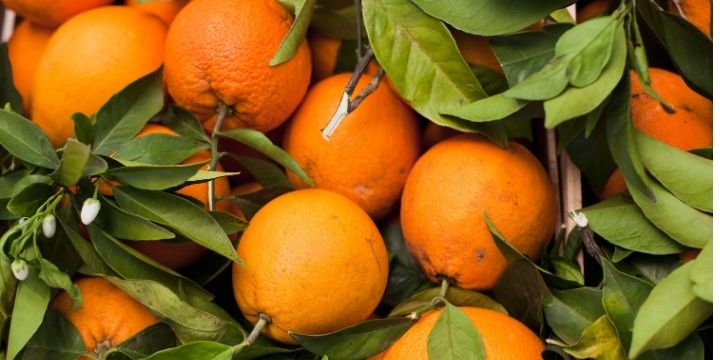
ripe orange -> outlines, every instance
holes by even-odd
[[[336,65],[337,57],[339,51],[342,43],[340,39],[330,38],[314,33],[310,33],[307,38],[312,57],[312,81],[313,83],[326,78],[332,75]]]
[[[505,238],[519,250],[535,259],[552,235],[556,221],[557,200],[549,177],[539,162],[526,148],[513,142],[505,149],[478,137],[470,134],[457,136],[439,143],[430,149],[415,163],[406,182],[401,201],[401,224],[408,248],[432,280],[437,281],[443,276],[464,289],[491,290],[506,266],[506,261],[496,246],[486,225],[483,213],[487,212],[489,217]]]
[[[326,190],[306,189],[285,194],[269,202],[251,220],[238,245],[238,252],[246,266],[233,265],[233,286],[235,298],[244,316],[252,323],[256,323],[260,312],[270,317],[272,322],[263,330],[267,336],[285,343],[294,343],[287,331],[305,334],[319,334],[331,332],[367,319],[378,304],[384,291],[388,275],[388,262],[386,250],[380,233],[370,217],[358,206],[341,195]]]
[[[489,42],[489,38],[465,33],[458,30],[452,30],[452,34],[461,53],[461,54],[466,61],[471,64],[480,65],[490,68],[499,72],[503,72],[502,68],[498,59],[492,50]]]
[[[429,121],[423,132],[422,139],[422,144],[424,149],[427,149],[442,141],[457,135],[461,134],[461,132],[447,127],[441,126]]]
[[[74,125],[70,117],[74,112],[82,112],[89,115],[95,112],[113,95],[135,80],[155,70],[162,64],[166,31],[164,24],[159,19],[134,8],[123,6],[110,6],[91,10],[76,16],[59,27],[49,42],[38,67],[33,85],[32,106],[33,121],[42,128],[57,148],[74,133]]]
[[[86,277],[75,282],[83,296],[83,306],[77,311],[72,311],[72,302],[70,297],[65,291],[61,292],[55,297],[50,306],[68,319],[77,330],[82,338],[87,350],[99,358],[104,358],[104,352],[115,347],[158,321],[147,308],[105,279],[98,277]],[[80,357],[81,360],[90,360],[90,357]]]
[[[24,113],[30,115],[30,101],[32,84],[36,70],[48,42],[53,33],[52,29],[36,25],[28,21],[23,21],[20,25],[16,27],[8,43],[8,54],[12,69],[13,83],[22,98],[23,102]]]
[[[150,2],[140,3],[136,0],[126,0],[126,4],[129,6],[136,7],[143,11],[154,15],[161,19],[165,24],[170,25],[177,14],[190,0],[157,0]]]
[[[684,17],[697,28],[703,32],[706,36],[711,37],[711,26],[712,4],[711,0],[678,0],[682,13],[677,7],[674,0],[669,0],[668,5],[669,11],[678,14]]]
[[[321,132],[333,115],[338,105],[340,97],[351,76],[347,73],[330,77],[314,85],[288,125],[284,144],[286,149],[314,181],[317,187],[335,191],[356,202],[375,219],[388,213],[401,194],[403,185],[409,171],[420,152],[419,126],[415,113],[398,98],[386,82],[381,82],[379,88],[364,100],[356,110],[346,116],[329,141],[324,139]],[[370,75],[361,75],[356,94],[373,79]],[[299,177],[288,171],[288,176],[296,187],[306,186]]]
[[[305,41],[292,59],[273,68],[269,64],[293,22],[292,16],[274,0],[194,0],[182,9],[171,25],[168,35],[165,73],[169,92],[178,104],[194,113],[203,121],[207,130],[212,130],[216,119],[215,115],[219,105],[224,104],[232,108],[232,113],[225,119],[224,128],[248,127],[264,132],[274,129],[289,117],[305,95],[310,78],[311,68],[310,52]]]
[[[74,16],[85,11],[98,7],[111,4],[113,0],[3,0],[6,7],[15,11],[24,18],[43,26],[52,27],[56,27],[65,21]]]
[[[660,103],[649,96],[645,91],[637,75],[631,71],[631,114],[634,127],[638,130],[664,143],[685,151],[712,146],[712,102],[690,89],[679,75],[669,71],[657,68],[650,68],[651,85],[659,95],[675,109],[675,114],[667,113],[662,107]],[[605,187],[598,195],[603,199],[623,192],[627,188],[620,172],[616,170],[610,178]]]
[[[180,269],[197,261],[207,253],[207,249],[191,241],[184,242],[156,241],[129,241],[128,244],[167,267],[174,269]],[[185,186],[175,192],[195,199],[201,202],[208,208],[208,182]],[[148,124],[135,137],[140,137],[152,134],[164,134],[177,136],[178,134],[165,126],[154,124]],[[227,177],[222,177],[215,180],[215,197],[219,198],[228,195],[230,191]],[[190,164],[209,160],[211,156],[210,151],[203,151],[185,160],[183,164]],[[218,200],[216,210],[230,212],[232,203]],[[217,170],[222,172],[222,168],[218,166]],[[208,169],[207,164],[201,169]]]
[[[482,338],[487,360],[526,360],[541,359],[544,345],[540,338],[522,323],[511,317],[489,309],[469,307],[460,307],[461,311],[467,315]],[[380,359],[389,360],[418,360],[429,359],[427,345],[429,336],[441,313],[441,310],[432,310],[422,316],[420,320],[415,324],[398,340],[381,354]]]

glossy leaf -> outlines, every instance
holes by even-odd
[[[162,117],[163,124],[167,126],[174,131],[181,135],[200,142],[209,143],[210,140],[204,130],[200,122],[196,119],[194,115],[188,111],[173,104],[168,107],[167,113]]]
[[[216,360],[231,360],[233,356],[233,347],[231,346],[216,342],[208,341],[195,341],[173,348],[160,351],[144,359],[145,360],[193,360],[197,359]]]
[[[449,302],[456,306],[468,306],[491,309],[502,313],[507,314],[507,310],[500,304],[488,296],[478,292],[454,287],[450,287],[447,292],[444,298]],[[399,305],[394,308],[388,316],[403,316],[419,310],[424,309],[431,305],[433,299],[439,296],[440,292],[440,287],[433,288],[424,290],[412,296]]]
[[[445,114],[457,117],[468,121],[477,122],[484,122],[497,120],[507,118],[523,109],[529,103],[524,100],[520,100],[507,96],[503,93],[495,95],[472,102],[444,112]]]
[[[458,308],[451,304],[446,302],[445,307],[438,318],[429,335],[427,346],[429,359],[434,360],[457,360],[472,359],[485,360],[485,349],[481,335],[468,317]]]
[[[712,315],[712,304],[698,298],[692,290],[692,283],[690,276],[694,262],[690,262],[674,271],[659,283],[650,293],[646,300],[639,309],[632,330],[633,336],[628,355],[633,358],[648,350],[667,348],[676,345],[688,336],[703,322]]]
[[[162,240],[175,238],[175,234],[166,229],[151,222],[145,219],[129,213],[118,207],[114,202],[109,200],[104,197],[100,197],[101,210],[95,221],[104,231],[116,238],[128,240],[140,240],[144,241],[157,240]]]
[[[568,66],[568,74],[570,85],[581,88],[587,86],[596,81],[610,60],[613,49],[614,35],[620,23],[615,16],[606,16],[591,19],[565,32],[556,44],[556,56],[571,56]]]
[[[120,146],[117,152],[113,154],[113,158],[152,165],[175,165],[203,150],[208,149],[208,145],[183,137],[164,134],[149,134],[132,140]]]
[[[431,0],[412,0],[424,11],[432,16],[442,20],[465,32],[486,36],[506,34],[522,30],[548,15],[556,10],[569,6],[574,1],[562,0],[535,1],[531,0],[509,0],[501,2],[490,0],[464,0],[458,1],[449,6],[445,3]]]
[[[59,163],[59,159],[50,141],[41,129],[36,125],[22,116],[10,111],[0,109],[0,145],[17,158],[30,164],[49,169],[55,169]]]
[[[692,289],[695,294],[700,298],[711,303],[713,300],[713,243],[711,240],[700,253],[695,260],[690,274],[690,278],[693,284]]]
[[[77,184],[77,183],[83,175],[90,156],[90,147],[71,138],[67,140],[63,149],[63,155],[60,161],[59,173],[60,183],[68,187]]]
[[[628,358],[625,353],[620,342],[614,327],[607,315],[604,315],[583,331],[580,341],[569,347],[564,348],[564,351],[573,356],[580,359],[615,360],[623,360]]]
[[[123,186],[114,188],[114,193],[117,203],[123,210],[166,226],[176,231],[187,238],[237,263],[242,264],[242,261],[223,230],[211,216],[201,208],[189,201],[172,194],[140,190]]]
[[[101,107],[95,115],[93,152],[102,155],[108,155],[131,138],[144,127],[147,122],[162,109],[164,102],[164,96],[162,80],[162,69],[159,69],[135,81],[113,96]]]
[[[290,29],[283,39],[278,50],[270,61],[270,66],[277,66],[291,59],[295,54],[298,48],[306,41],[305,36],[314,12],[316,0],[303,0],[296,5],[294,9],[294,21]]]
[[[74,326],[66,319],[61,315],[55,311],[49,310],[45,314],[42,324],[30,340],[18,359],[25,360],[46,359],[63,360],[74,360],[79,356],[85,354],[86,350],[82,338]]]
[[[598,289],[587,287],[558,291],[553,292],[543,300],[543,309],[546,321],[556,335],[558,335],[565,343],[572,344],[577,343],[580,339],[584,330],[598,319],[604,313],[601,301],[601,293]]]
[[[55,193],[53,186],[42,183],[34,183],[25,187],[8,202],[7,207],[8,210],[14,213],[25,216],[32,216],[43,203]]]
[[[317,355],[325,355],[332,359],[364,360],[382,351],[403,335],[415,321],[404,317],[394,317],[385,319],[371,320],[324,335],[304,335],[290,332],[290,334],[297,343]]]
[[[21,113],[23,112],[23,101],[17,89],[15,88],[12,76],[12,65],[10,62],[7,43],[2,43],[0,46],[0,107],[2,107],[9,103],[14,112]]]
[[[92,120],[86,115],[79,112],[71,114],[71,118],[74,123],[74,129],[75,135],[78,141],[85,144],[92,144],[94,140],[94,130],[92,124]]]
[[[658,255],[680,253],[684,248],[663,232],[647,219],[640,208],[633,202],[621,196],[616,196],[582,210],[587,217],[592,230],[613,244],[629,250]]]
[[[505,93],[506,96],[522,100],[545,100],[554,98],[563,92],[568,85],[569,80],[567,75],[569,62],[567,58],[556,57],[542,68],[538,71],[527,77],[517,84],[509,89]]]
[[[184,183],[194,175],[204,164],[191,164],[189,165],[167,166],[129,166],[121,167],[107,171],[109,175],[126,184],[138,189],[151,190],[162,190],[178,186]]]
[[[641,159],[646,168],[654,177],[680,200],[697,209],[707,212],[712,212],[713,176],[713,161],[681,150],[656,140],[642,132],[637,132],[637,142]]]
[[[12,314],[8,336],[6,358],[12,360],[28,342],[38,329],[42,323],[51,295],[50,289],[43,281],[38,278],[36,273],[31,272],[26,280],[19,282]]]

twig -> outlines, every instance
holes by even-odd
[[[361,0],[356,0],[354,1],[356,20],[356,29],[357,43],[356,54],[357,60],[359,63],[363,56],[362,55],[363,44],[362,35],[362,13]]]
[[[214,171],[219,160],[218,151],[218,137],[225,119],[232,109],[222,102],[218,105],[216,121],[211,137],[211,160],[208,167],[208,171]],[[215,180],[213,179],[208,182],[208,208],[211,212],[215,210]]]

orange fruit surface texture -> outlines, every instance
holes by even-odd
[[[160,263],[172,269],[179,269],[187,266],[197,261],[209,251],[202,246],[191,241],[180,242],[156,241],[127,241],[128,244]],[[188,185],[176,191],[176,193],[190,197],[200,201],[208,210],[208,182]],[[140,137],[152,134],[163,134],[177,136],[179,135],[165,126],[154,124],[148,124],[135,137]],[[215,180],[215,197],[219,198],[229,194],[230,190],[227,177],[220,177]],[[211,156],[210,152],[206,150],[198,153],[185,160],[182,164],[191,164],[209,160]],[[230,211],[232,203],[224,201],[216,201],[217,211]],[[207,170],[208,165],[204,165],[201,169]],[[217,170],[222,172],[222,168],[218,166]]]
[[[8,42],[8,48],[9,58],[12,69],[13,83],[23,100],[23,110],[25,114],[30,114],[30,100],[33,81],[35,73],[49,39],[53,33],[52,29],[37,25],[27,21],[23,21],[15,29]]]
[[[74,124],[70,117],[74,112],[81,112],[87,115],[94,113],[116,93],[137,79],[159,68],[163,61],[166,27],[158,18],[128,6],[109,6],[90,10],[74,17],[58,28],[51,38],[38,67],[33,84],[32,107],[32,120],[47,134],[54,146],[58,147],[74,134]]]
[[[356,202],[375,219],[388,213],[400,195],[406,178],[420,151],[420,136],[418,120],[414,112],[397,96],[386,82],[381,82],[377,90],[364,99],[356,109],[345,117],[328,141],[320,134],[337,109],[341,95],[351,76],[348,72],[330,77],[314,85],[288,125],[284,147],[314,181],[317,187],[337,192]],[[355,96],[372,80],[372,76],[362,75],[355,92]],[[288,177],[297,188],[306,186],[302,180],[289,170]]]
[[[439,281],[442,276],[461,288],[480,290],[491,290],[506,266],[506,261],[494,243],[483,214],[485,212],[505,238],[520,251],[534,259],[539,257],[541,249],[551,237],[556,221],[557,200],[549,177],[539,162],[526,148],[513,142],[505,149],[473,135],[460,135],[438,143],[418,159],[407,180],[401,200],[401,224],[407,246],[432,281]]]
[[[48,27],[56,27],[67,20],[76,15],[85,11],[102,6],[111,4],[113,0],[3,0],[4,5],[8,8],[13,10],[23,17],[37,24]]]
[[[687,86],[680,75],[660,68],[649,68],[651,85],[660,96],[674,108],[675,113],[671,114],[665,111],[659,102],[646,93],[639,78],[635,72],[631,72],[631,114],[634,127],[657,140],[674,147],[686,151],[701,148],[712,147],[712,102],[694,91]],[[619,194],[627,188],[620,171],[616,170],[609,179],[605,187],[598,195],[603,199]]]
[[[269,64],[293,22],[292,16],[274,0],[194,0],[182,9],[173,22],[169,30],[166,52],[165,73],[169,93],[178,104],[192,112],[203,122],[207,130],[213,130],[218,106],[224,104],[232,108],[232,112],[223,123],[225,129],[243,127],[251,128],[264,132],[274,129],[289,117],[305,95],[311,74],[311,59],[307,42],[303,43],[290,61],[271,68]]]
[[[100,277],[86,277],[75,282],[81,292],[83,300],[83,306],[76,311],[72,311],[72,301],[69,295],[64,291],[60,292],[52,301],[50,307],[65,317],[78,330],[88,352],[100,355],[105,351],[115,347],[148,327],[159,322],[147,308],[110,282]],[[81,360],[90,360],[90,357],[80,357]]]
[[[537,335],[519,321],[502,313],[487,309],[471,307],[460,307],[461,311],[470,319],[482,339],[487,360],[542,360],[543,343]],[[432,310],[422,316],[420,320],[415,324],[398,340],[375,359],[390,360],[418,360],[429,359],[427,343],[430,334],[440,315],[442,310]]]
[[[452,34],[463,57],[468,63],[487,67],[499,72],[503,72],[501,65],[498,59],[491,48],[488,37],[479,36],[470,34],[457,30],[453,30]]]
[[[308,42],[312,56],[312,81],[313,83],[326,78],[332,75],[336,65],[338,53],[342,44],[341,40],[320,35],[316,33],[308,33]]]
[[[711,37],[711,26],[712,4],[712,0],[678,0],[682,13],[678,8],[673,0],[668,0],[668,9],[672,12],[683,16],[692,24],[706,35],[706,36]]]
[[[139,3],[138,0],[127,0],[126,4],[137,8],[143,11],[154,15],[160,18],[165,24],[170,25],[179,11],[191,0],[157,0],[149,2]]]
[[[261,208],[251,220],[238,245],[239,256],[245,261],[245,266],[234,264],[232,278],[235,298],[242,313],[252,323],[257,323],[260,312],[270,317],[272,322],[264,328],[264,334],[277,341],[293,343],[288,331],[304,334],[321,334],[335,331],[368,319],[382,298],[388,276],[388,259],[382,237],[370,217],[357,205],[341,195],[322,189],[303,189],[282,195]]]

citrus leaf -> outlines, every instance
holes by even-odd
[[[289,60],[293,57],[297,50],[305,41],[305,37],[308,27],[313,16],[316,0],[304,0],[294,6],[294,21],[289,31],[284,37],[280,46],[268,65],[273,66],[279,65]]]
[[[259,152],[293,172],[307,184],[314,187],[314,183],[291,156],[281,148],[275,145],[262,133],[258,131],[250,129],[239,129],[241,128],[221,132],[219,135],[230,138],[235,140]]]
[[[692,290],[692,284],[690,276],[695,261],[691,261],[672,272],[652,290],[646,300],[639,308],[632,330],[633,336],[629,353],[630,358],[635,358],[642,353],[649,350],[667,348],[679,343],[689,335],[703,322],[712,315],[712,304],[697,297]]]
[[[332,359],[363,360],[381,352],[404,334],[415,321],[404,317],[396,317],[394,318],[371,320],[324,335],[304,335],[290,332],[290,334],[296,342],[316,355],[325,355]]]
[[[650,221],[672,238],[683,245],[696,248],[703,248],[707,242],[712,240],[713,229],[712,224],[712,216],[701,212],[683,203],[654,180],[650,179],[648,183],[649,188],[655,195],[655,202],[650,201],[644,194],[631,183],[628,183],[628,188],[635,202]]]
[[[259,341],[257,341],[249,346],[243,348],[240,352],[233,355],[233,360],[248,360],[265,357],[269,358],[271,357],[267,355],[282,354],[291,353],[300,351],[304,350],[301,348],[291,349],[287,349],[279,347],[258,345]],[[281,358],[290,358],[289,356],[287,357],[278,357]]]
[[[59,163],[59,159],[50,141],[41,129],[36,125],[18,114],[0,108],[0,145],[15,157],[30,164],[49,169],[55,169]]]
[[[112,96],[95,114],[93,151],[100,155],[108,155],[139,132],[152,117],[160,112],[163,106],[164,100],[162,77],[162,69],[159,69],[133,82],[118,93]]]
[[[668,145],[656,140],[642,132],[637,132],[637,142],[641,160],[649,172],[662,184],[679,199],[685,203],[697,209],[707,212],[712,212],[713,174],[713,162],[704,158]]]
[[[66,319],[61,315],[55,311],[49,310],[45,314],[42,324],[30,340],[18,359],[24,360],[47,359],[64,360],[74,360],[87,352],[82,339],[75,327]]]
[[[175,238],[175,234],[164,228],[153,223],[148,220],[129,213],[118,207],[114,202],[109,200],[104,197],[100,197],[101,207],[102,211],[98,215],[95,221],[98,225],[102,229],[112,236],[120,239],[131,240],[140,240],[145,241],[171,239]]]
[[[227,177],[237,175],[241,172],[232,172],[216,171],[200,170],[186,181],[191,182],[204,182],[215,179],[223,177]]]
[[[12,76],[12,65],[10,62],[7,42],[0,44],[0,107],[4,106],[9,103],[14,112],[21,113],[23,112],[23,102],[21,97],[14,84]]]
[[[203,143],[209,143],[210,141],[201,124],[192,113],[172,103],[168,108],[167,113],[163,114],[162,123],[172,130],[181,135]]]
[[[119,147],[118,151],[113,156],[114,159],[131,161],[153,165],[175,165],[203,150],[208,149],[208,145],[183,137],[164,134],[152,134],[135,138]]]
[[[128,339],[124,341],[115,348],[105,353],[106,360],[113,359],[113,355],[118,354],[122,354],[133,359],[143,359],[159,351],[176,346],[176,337],[171,327],[163,323],[158,323],[147,328]]]
[[[149,190],[163,190],[181,185],[197,173],[203,165],[201,162],[197,164],[166,166],[159,166],[147,165],[119,167],[108,171],[107,174],[126,184],[138,189]]]
[[[60,179],[60,183],[68,187],[75,185],[83,175],[90,156],[90,147],[71,138],[67,140],[63,149],[63,155],[58,170]]]
[[[594,18],[574,27],[563,34],[557,42],[555,56],[568,56],[573,58],[569,61],[567,70],[570,84],[579,88],[587,86],[596,81],[610,60],[613,49],[614,35],[620,23],[615,16],[606,16]]]
[[[468,33],[487,36],[507,34],[521,30],[544,18],[554,11],[568,6],[574,2],[569,0],[549,0],[545,1],[523,0],[508,0],[500,2],[491,0],[462,0],[454,2],[451,6],[442,2],[427,0],[414,0],[412,1],[430,15],[446,22],[458,29]]]
[[[574,133],[569,135],[574,138],[568,142],[565,148],[573,163],[580,169],[582,173],[590,183],[592,189],[598,192],[606,185],[608,179],[617,166],[613,160],[604,129],[596,131],[592,131],[588,136],[579,136],[583,129],[583,125],[587,130],[588,123],[601,108],[597,108],[583,118],[586,121],[578,120],[573,120],[563,123],[558,126],[558,130],[561,134],[557,150],[561,151],[563,143],[567,139],[563,138],[569,126]]]
[[[139,190],[124,186],[114,187],[114,195],[119,206],[126,211],[166,226],[176,231],[187,238],[241,265],[242,261],[223,230],[211,216],[201,208],[191,202],[176,195],[160,192]]]
[[[225,233],[229,235],[237,233],[245,230],[247,226],[247,222],[233,215],[226,212],[213,211],[209,213],[218,223],[223,229]]]
[[[529,76],[522,81],[507,90],[504,94],[509,97],[527,101],[552,99],[562,93],[568,85],[568,59],[559,57],[552,60],[537,72]]]
[[[449,302],[456,306],[468,306],[491,309],[495,311],[507,314],[507,310],[500,304],[488,296],[474,291],[462,289],[454,287],[450,287],[447,292],[444,298]],[[440,288],[436,287],[421,291],[406,300],[392,310],[388,317],[409,315],[411,313],[428,307],[431,303],[440,293]]]
[[[557,276],[561,278],[577,284],[584,285],[584,276],[579,267],[575,262],[572,262],[564,257],[550,257],[549,260],[553,267]]]
[[[572,344],[577,343],[581,338],[583,331],[598,319],[604,313],[601,300],[601,293],[599,289],[585,287],[575,289],[556,291],[553,292],[543,300],[543,309],[546,321],[556,335],[558,335],[565,343]]]
[[[233,357],[233,347],[228,345],[210,341],[194,341],[178,347],[163,350],[143,359],[146,360],[193,360],[197,359],[216,360],[231,360]]]
[[[23,281],[19,282],[16,295],[9,329],[7,347],[7,359],[13,360],[36,332],[40,326],[42,322],[50,300],[51,292],[50,288],[44,282],[38,278],[37,273],[31,270],[30,275]]]
[[[703,249],[697,257],[691,270],[690,277],[693,284],[692,290],[698,297],[706,301],[711,302],[713,301],[712,295],[713,289],[713,243],[711,240]]]
[[[269,161],[249,156],[242,156],[234,154],[226,154],[246,168],[257,182],[264,188],[275,187],[280,187],[292,189],[293,187],[284,172],[279,169],[277,165]]]
[[[77,140],[85,144],[92,144],[94,140],[94,130],[92,125],[92,121],[89,117],[82,113],[76,112],[71,115],[71,118],[74,123],[74,130]]]
[[[453,109],[449,109],[444,112],[445,114],[457,117],[468,121],[477,122],[482,122],[493,121],[506,118],[522,110],[529,102],[513,98],[508,96],[503,93],[501,93],[466,104]]]
[[[565,352],[577,358],[582,359],[613,360],[625,360],[627,358],[614,327],[607,315],[604,315],[584,330],[578,343],[564,348]]]
[[[446,302],[445,308],[441,313],[431,331],[428,337],[427,344],[429,359],[434,360],[459,360],[472,359],[485,360],[485,349],[481,336],[469,318],[459,309],[450,303]]]
[[[92,273],[108,275],[114,274],[113,270],[109,268],[100,255],[95,250],[89,242],[79,234],[76,229],[79,229],[78,217],[70,204],[56,211],[58,224],[60,225],[85,265],[89,268]]]
[[[37,209],[55,193],[55,190],[53,186],[43,183],[33,183],[22,188],[22,190],[12,197],[6,206],[8,210],[16,214],[26,216],[30,216],[34,215]]]
[[[587,217],[592,230],[613,244],[629,250],[655,255],[674,254],[680,252],[685,248],[669,237],[646,218],[642,211],[637,205],[621,196],[616,196],[582,210]]]
[[[76,311],[82,307],[83,302],[82,295],[79,289],[72,281],[69,274],[62,271],[53,263],[43,258],[37,258],[40,266],[40,271],[38,277],[41,280],[49,287],[62,289],[66,291],[72,300],[72,307],[73,311]]]
[[[108,168],[108,163],[101,157],[91,153],[85,166],[82,176],[93,176],[101,174],[106,172]]]
[[[546,298],[550,293],[548,288],[534,264],[528,261],[517,261],[510,263],[498,280],[493,291],[493,297],[505,307],[510,315],[522,322],[531,329],[539,329],[544,323],[542,305]]]
[[[394,222],[386,225],[380,230],[387,250],[390,263],[390,273],[383,298],[383,302],[392,306],[402,302],[418,291],[433,287],[429,280],[425,275],[423,271],[408,250],[402,233],[401,224]]]

